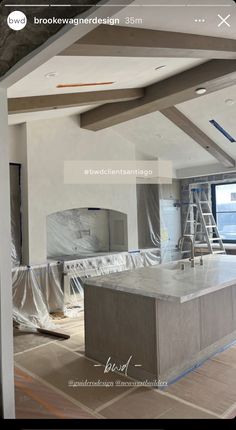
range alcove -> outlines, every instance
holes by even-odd
[[[100,254],[127,251],[128,247],[127,214],[109,209],[99,208],[90,208],[79,208],[66,210],[54,213],[47,216],[47,255],[48,259],[64,259],[65,257],[74,258],[82,258]]]

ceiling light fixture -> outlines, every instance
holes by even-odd
[[[195,90],[196,94],[201,95],[205,94],[207,92],[206,88],[198,88]]]
[[[54,78],[58,76],[59,75],[58,72],[50,72],[44,75],[46,76],[44,77],[49,78]]]
[[[231,99],[226,99],[225,102],[225,104],[229,106],[233,106],[235,104],[235,100]]]

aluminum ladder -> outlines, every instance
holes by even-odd
[[[190,200],[188,207],[186,219],[183,231],[183,238],[180,250],[182,254],[190,253],[190,250],[185,247],[185,238],[191,238],[195,249],[201,248],[202,247],[207,249],[209,254],[224,254],[226,253],[224,245],[219,233],[219,231],[212,212],[211,206],[207,197],[204,189],[196,188],[190,189]]]

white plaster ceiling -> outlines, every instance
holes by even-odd
[[[112,89],[142,87],[164,79],[182,71],[193,67],[204,61],[199,59],[173,58],[153,58],[87,57],[72,57],[58,56],[53,58],[19,81],[8,89],[8,97],[23,97],[44,95],[107,90]],[[66,88],[57,88],[57,84],[71,84],[88,83],[91,82],[115,82],[111,85]],[[59,76],[48,78],[44,76],[51,72],[57,72]],[[155,69],[163,65],[167,67],[155,71]]]
[[[236,139],[236,85],[202,97],[196,100],[192,100],[178,105],[177,108],[183,112],[188,118],[211,138],[224,150],[236,160],[236,143],[232,143],[223,136],[209,121],[213,119],[217,121],[224,129]]]
[[[118,125],[112,128],[114,131],[134,144],[138,153],[143,155],[143,158],[157,158],[165,160],[171,160],[175,169],[193,166],[215,163],[215,159],[195,142],[159,112],[156,112]]]

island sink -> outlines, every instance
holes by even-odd
[[[203,266],[204,265],[203,260],[201,257],[199,258],[195,258],[194,261],[194,267],[191,263],[193,262],[191,260],[187,259],[182,260],[177,262],[173,262],[164,264],[162,264],[162,270],[174,270],[178,271],[181,270],[192,269],[199,266]]]

